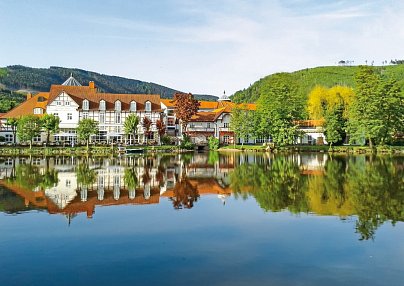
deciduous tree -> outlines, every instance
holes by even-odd
[[[149,118],[145,116],[143,119],[142,124],[144,130],[144,134],[146,141],[146,146],[148,143],[148,139],[151,133],[151,128],[152,122]]]
[[[16,136],[17,132],[18,120],[17,118],[7,118],[6,125],[10,127],[12,131],[13,137],[13,143],[15,146],[16,142]]]
[[[94,135],[98,133],[98,124],[95,120],[87,118],[88,119],[84,119],[80,120],[77,129],[77,134],[80,140],[82,140],[86,141],[87,149],[88,151],[89,145],[89,140],[91,135]]]
[[[138,130],[139,118],[136,114],[130,114],[125,120],[124,127],[124,131],[126,135],[132,135],[133,137],[133,139],[134,141]]]
[[[242,106],[237,106],[232,109],[231,115],[230,128],[234,133],[236,137],[241,139],[242,145],[248,136],[252,136],[255,137],[255,131],[256,127],[255,124],[256,122],[255,111],[249,110],[246,105],[240,105]],[[235,144],[235,139],[234,142]]]
[[[39,118],[39,117],[32,115],[25,115],[27,116],[23,116],[18,120],[17,131],[17,136],[21,142],[25,142],[29,141],[30,149],[32,148],[32,144],[33,138],[39,135],[40,135],[41,127],[41,122]]]
[[[192,94],[190,92],[189,94],[183,93],[175,93],[174,95],[175,109],[175,114],[177,118],[181,121],[182,130],[185,135],[186,131],[187,125],[190,120],[192,116],[196,114],[199,108],[200,104],[198,100],[194,99]]]
[[[297,119],[301,119],[304,113],[305,101],[297,92],[297,87],[295,82],[289,74],[278,74],[273,76],[271,81],[265,82],[265,86],[261,87],[261,94],[257,104],[257,113],[259,120],[257,126],[258,135],[266,137],[271,136],[275,144],[284,145],[294,143],[295,138],[299,135],[298,129],[295,123]]]
[[[46,143],[49,144],[50,134],[53,133],[57,133],[59,129],[59,125],[60,121],[59,117],[56,116],[52,114],[45,114],[41,119],[41,125],[43,130],[45,131],[47,135],[46,139]]]
[[[160,119],[159,118],[156,122],[157,133],[159,138],[159,142],[161,145],[161,139],[164,135],[166,131],[166,126],[162,120]]]

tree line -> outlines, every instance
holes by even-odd
[[[42,132],[46,132],[46,144],[48,145],[50,141],[50,135],[58,133],[60,129],[59,126],[60,121],[59,117],[52,114],[46,114],[41,117],[33,115],[27,115],[16,118],[8,118],[6,124],[10,128],[13,135],[13,143],[16,144],[16,139],[18,138],[20,142],[28,142],[31,149],[35,137],[40,136]],[[124,123],[124,134],[128,136],[132,136],[134,139],[138,133],[139,123],[141,128],[143,128],[146,144],[148,143],[148,139],[152,132],[152,122],[148,117],[144,117],[140,123],[139,117],[135,114],[130,114],[126,119]],[[79,140],[85,142],[88,150],[91,136],[97,135],[99,131],[98,122],[90,118],[86,118],[79,121],[76,131]],[[164,135],[166,127],[163,121],[160,118],[156,123],[157,134],[160,142]]]
[[[284,145],[293,144],[298,136],[303,135],[299,130],[299,121],[303,119],[320,120],[323,124],[325,139],[331,146],[341,144],[348,141],[353,144],[369,144],[370,148],[375,145],[394,144],[404,132],[404,96],[399,82],[394,78],[383,73],[371,66],[360,66],[354,78],[355,82],[355,88],[338,85],[329,88],[319,85],[311,90],[307,99],[297,92],[298,87],[296,82],[290,74],[279,74],[275,75],[261,87],[261,94],[258,100],[256,111],[251,111],[242,105],[233,109],[231,127],[237,137],[244,138],[248,135],[255,137],[271,138],[276,145]]]

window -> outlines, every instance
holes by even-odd
[[[89,112],[83,112],[82,117],[84,118],[82,119],[87,119],[89,114],[87,113]]]
[[[115,112],[115,123],[120,124],[121,122],[121,113],[119,112]]]
[[[225,123],[223,124],[224,128],[229,128],[229,123]]]
[[[13,134],[5,134],[5,141],[8,142],[13,142]]]
[[[41,136],[39,135],[34,137],[33,138],[33,142],[37,142],[36,143],[41,141]]]
[[[226,144],[228,144],[230,140],[230,136],[229,135],[225,135],[224,137],[223,135],[223,142]]]
[[[118,99],[115,103],[115,111],[121,111],[121,103]]]
[[[168,118],[167,121],[167,126],[175,126],[175,122],[174,118]]]
[[[104,112],[100,112],[99,117],[99,122],[100,124],[104,124],[105,122],[105,113]]]
[[[190,128],[194,128],[195,126],[195,124],[194,123],[190,123]]]
[[[33,114],[42,114],[43,112],[42,108],[34,108],[33,112],[35,113]]]
[[[89,101],[85,99],[84,101],[83,99],[82,109],[85,110],[89,110]]]
[[[211,126],[211,124],[209,123],[207,123],[207,128],[210,128]]]
[[[61,105],[61,101],[56,101],[56,105],[60,106]]]
[[[68,106],[70,106],[70,101],[65,101],[65,105]]]
[[[52,114],[56,117],[58,117],[58,113],[54,113]]]
[[[72,113],[67,113],[67,120],[72,120]]]
[[[145,111],[147,112],[151,112],[151,102],[149,101],[148,100],[145,104]]]
[[[130,110],[131,112],[135,112],[136,110],[136,102],[135,101],[131,101],[130,104]]]
[[[99,110],[106,110],[106,105],[104,100],[101,100],[99,104]]]

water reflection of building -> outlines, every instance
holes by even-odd
[[[25,204],[48,210],[51,213],[61,213],[70,217],[78,213],[85,213],[91,218],[97,206],[158,204],[161,197],[173,199],[180,195],[177,188],[182,180],[187,180],[188,186],[196,191],[198,196],[215,195],[220,201],[225,202],[227,197],[231,195],[232,191],[230,187],[230,174],[238,166],[245,164],[270,164],[274,155],[266,154],[258,156],[252,153],[230,153],[222,156],[217,153],[204,154],[167,156],[108,158],[92,158],[62,157],[40,158],[4,158],[0,160],[0,183],[25,199]],[[299,165],[302,174],[315,174],[323,171],[328,155],[322,154],[306,156],[291,155],[286,158]]]

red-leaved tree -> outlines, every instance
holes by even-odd
[[[190,92],[189,94],[183,93],[175,93],[174,96],[175,108],[175,112],[176,118],[180,120],[183,132],[183,133],[187,133],[186,132],[187,125],[190,120],[192,116],[196,114],[199,108],[200,104],[198,100],[194,99],[192,94]]]
[[[166,131],[166,126],[162,120],[160,119],[159,118],[156,122],[156,128],[158,132],[160,144],[161,144],[161,139],[164,135]]]
[[[144,117],[142,123],[144,129],[144,133],[146,140],[146,146],[148,143],[148,139],[152,131],[151,130],[152,121],[147,117]]]

